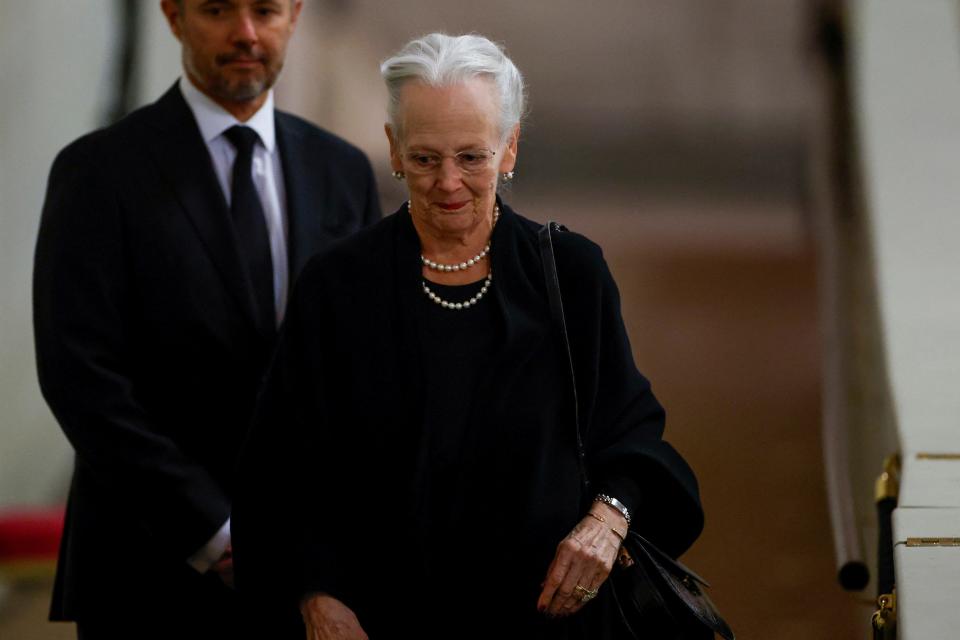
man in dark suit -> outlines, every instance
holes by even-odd
[[[157,102],[67,146],[53,163],[39,232],[34,273],[34,319],[41,390],[77,454],[51,614],[53,620],[76,620],[81,638],[172,637],[238,638],[245,630],[232,586],[229,522],[232,471],[273,347],[290,285],[309,257],[327,244],[381,217],[369,161],[358,149],[300,119],[273,109],[273,91],[303,0],[162,0],[161,7],[182,47],[185,76]],[[278,562],[296,562],[277,549]]]

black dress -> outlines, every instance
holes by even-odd
[[[477,512],[478,507],[465,497],[475,493],[472,471],[473,452],[492,436],[490,425],[477,424],[470,419],[482,397],[475,392],[483,383],[483,373],[489,370],[490,358],[497,343],[498,329],[490,300],[481,300],[477,305],[461,310],[446,309],[424,296],[418,307],[418,324],[423,362],[424,412],[418,470],[423,476],[415,483],[424,489],[417,496],[417,519],[425,549],[438,549],[436,554],[429,554],[424,571],[429,584],[443,584],[456,579],[456,563],[449,560],[456,555],[464,534],[459,528],[467,512]],[[430,282],[429,287],[444,300],[455,302],[467,300],[477,294],[483,284],[482,280],[466,286],[446,286]]]
[[[604,612],[601,597],[568,620],[550,621],[536,611],[537,596],[557,546],[583,516],[594,492],[609,492],[621,498],[635,515],[633,525],[668,551],[678,555],[690,545],[703,527],[696,482],[682,458],[662,439],[663,411],[634,365],[619,310],[617,291],[597,246],[572,232],[557,237],[556,251],[581,400],[581,422],[593,486],[586,496],[580,486],[567,370],[552,329],[536,240],[537,226],[504,206],[492,239],[493,285],[485,297],[471,309],[454,311],[438,307],[422,293],[418,239],[405,209],[313,260],[294,289],[279,349],[241,465],[232,525],[238,585],[260,606],[272,599],[292,607],[306,592],[329,592],[352,608],[371,637],[601,638],[590,619]],[[444,299],[467,299],[477,285],[432,288]]]
[[[539,583],[545,576],[546,564],[539,573],[510,574],[518,563],[516,543],[522,532],[527,503],[511,495],[511,487],[525,484],[515,476],[526,470],[513,467],[518,457],[537,455],[536,450],[521,452],[499,446],[504,441],[503,426],[474,418],[481,413],[486,387],[497,383],[486,379],[496,348],[503,338],[493,301],[486,297],[468,309],[448,310],[423,296],[417,307],[425,401],[420,454],[417,505],[423,564],[417,592],[428,595],[421,608],[409,602],[403,606],[407,613],[420,609],[416,632],[434,637],[462,637],[465,632],[481,637],[503,633],[505,617],[510,619],[509,628],[520,637],[532,637],[548,622],[535,611]],[[450,286],[429,282],[430,289],[446,301],[466,301],[479,292],[484,280],[466,286]],[[497,616],[485,615],[488,608],[501,608]],[[535,450],[537,438],[526,440]]]

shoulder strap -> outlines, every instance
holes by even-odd
[[[553,246],[552,231],[566,231],[565,227],[556,222],[550,221],[541,228],[538,233],[540,254],[543,266],[552,320],[558,335],[562,340],[564,351],[569,369],[578,453],[578,464],[585,500],[589,497],[590,482],[586,466],[586,459],[579,419],[579,406],[575,372],[573,364],[572,352],[566,326]]]

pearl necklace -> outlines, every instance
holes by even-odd
[[[450,302],[442,299],[431,290],[425,281],[422,281],[422,289],[429,299],[441,306],[448,309],[457,310],[466,309],[477,304],[482,299],[489,289],[492,283],[492,269],[491,269],[480,290],[477,294],[468,300],[463,302]]]
[[[463,302],[451,302],[443,299],[432,291],[425,280],[422,280],[422,290],[429,299],[444,308],[455,310],[461,310],[469,308],[477,304],[488,291],[492,283],[492,266],[479,292],[471,298]],[[421,263],[431,269],[443,272],[455,272],[468,269],[481,261],[489,254],[491,244],[489,240],[482,251],[472,258],[459,264],[449,265],[433,262],[421,254]],[[499,206],[495,204],[493,219],[493,226],[495,226],[500,216]],[[411,206],[408,200],[408,213]]]
[[[489,241],[480,253],[464,262],[457,264],[444,264],[431,261],[421,254],[421,261],[423,265],[430,269],[442,272],[456,272],[468,269],[481,261],[488,255],[491,246]],[[493,225],[495,226],[500,215],[499,206],[495,204],[493,220]],[[410,206],[408,202],[408,211]]]

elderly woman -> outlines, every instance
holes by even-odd
[[[695,479],[679,455],[661,439],[665,414],[634,364],[621,316],[617,290],[597,245],[574,232],[555,233],[555,252],[571,345],[586,466],[593,483],[587,496],[582,489],[568,359],[553,326],[537,237],[540,226],[519,215],[498,198],[498,186],[515,172],[524,95],[522,76],[499,47],[482,37],[433,34],[411,42],[381,66],[390,97],[386,130],[395,177],[406,182],[410,199],[395,214],[316,257],[303,272],[292,297],[278,352],[242,462],[233,525],[238,585],[261,604],[267,600],[299,607],[310,639],[407,638],[602,638],[613,614],[604,587],[628,526],[676,556],[701,532],[702,518]]]

